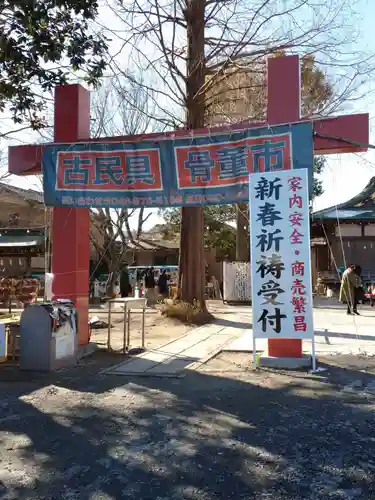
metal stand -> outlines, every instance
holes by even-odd
[[[131,314],[131,310],[128,310],[127,315],[127,349],[131,348],[130,347],[130,326]]]
[[[145,308],[143,308],[142,311],[141,329],[142,341],[142,349],[146,348],[145,347]]]
[[[108,327],[107,344],[107,348],[110,353],[111,349],[111,301],[109,301],[108,304]]]
[[[257,361],[256,344],[256,339],[253,334],[253,370],[255,371],[257,368]]]
[[[130,345],[130,332],[131,312],[135,309],[141,309],[142,318],[141,319],[142,350],[145,348],[145,320],[146,300],[142,298],[127,298],[125,299],[113,299],[108,302],[108,328],[107,345],[108,351],[112,351],[111,344],[111,323],[112,315],[116,313],[123,315],[123,345],[121,351],[125,354],[129,351]],[[124,309],[123,311],[112,311],[112,304],[116,303],[123,305]]]
[[[124,306],[123,319],[123,354],[127,354],[126,353],[129,347],[129,343],[127,341],[127,337],[129,337],[129,322],[127,316],[127,306],[125,302]]]
[[[312,369],[315,373],[317,367],[316,364],[316,356],[315,339],[315,334],[314,332],[312,339]]]

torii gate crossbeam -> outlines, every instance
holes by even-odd
[[[89,237],[90,225],[89,208],[54,207],[52,226],[52,272],[55,276],[53,284],[53,294],[60,298],[68,297],[73,299],[77,307],[79,322],[78,328],[80,344],[85,345],[88,341],[89,246]],[[187,130],[182,130],[160,134],[104,138],[90,138],[90,93],[80,85],[66,85],[55,88],[54,131],[54,143],[101,142],[131,142],[169,137],[179,137],[188,135]],[[267,123],[244,123],[232,127],[236,129],[264,126],[273,126],[301,121],[301,103],[300,62],[298,56],[284,56],[268,59],[267,72]],[[355,114],[322,119],[312,119],[314,132],[314,154],[324,154],[362,152],[366,151],[369,138],[369,114]],[[10,173],[17,175],[31,175],[41,173],[41,161],[44,144],[9,147],[8,169]],[[268,344],[268,355],[276,357],[302,357],[302,341],[297,339],[269,339]],[[224,128],[219,128],[194,131],[194,135],[217,132]],[[325,137],[343,138],[349,141],[331,139]]]

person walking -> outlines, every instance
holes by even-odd
[[[342,276],[339,297],[339,301],[347,304],[347,315],[354,314],[359,315],[357,308],[357,296],[356,289],[360,284],[360,279],[355,271],[356,267],[355,265],[350,265],[344,272]]]

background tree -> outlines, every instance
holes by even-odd
[[[243,63],[239,69],[236,64],[230,64],[215,87],[210,87],[206,97],[206,121],[209,126],[240,123],[245,121],[262,122],[266,121],[267,90],[265,82],[265,70],[267,57],[275,57],[285,55],[285,51],[280,51],[255,62]],[[340,89],[335,87],[321,67],[317,64],[315,55],[308,54],[301,58],[301,117],[325,116],[335,110],[338,102],[342,103],[342,95],[337,99]],[[210,82],[211,76],[209,75],[206,80]]]
[[[264,65],[266,61],[261,61],[253,65],[245,65],[239,70],[234,66],[229,66],[219,84],[212,89],[207,99],[208,103],[206,107],[206,119],[208,124],[215,125],[233,124],[249,119],[261,122],[266,120],[266,93]],[[330,106],[335,106],[338,101],[333,99],[335,91],[327,76],[317,64],[313,55],[309,54],[304,56],[301,61],[301,110],[302,116],[321,116],[330,112]],[[236,204],[236,260],[243,261],[249,260],[249,234],[248,203]],[[315,157],[314,162],[314,169],[316,174],[320,174],[324,167],[325,159]],[[323,193],[322,183],[314,176],[313,196],[317,196]],[[272,56],[285,55],[283,50]]]
[[[203,208],[204,220],[204,245],[209,248],[215,248],[217,258],[230,261],[235,260],[236,250],[236,230],[233,223],[236,221],[236,211],[234,205],[222,205],[218,206],[206,206]],[[164,218],[165,224],[163,227],[163,231],[165,239],[174,239],[180,230],[181,218],[181,213],[180,209],[176,207],[164,209],[159,210],[159,215]]]
[[[323,171],[326,164],[326,158],[323,156],[318,156],[314,157],[314,179],[312,195],[312,201],[317,197],[323,194],[324,190],[322,181],[317,178],[316,175],[320,175]]]
[[[104,209],[92,210],[91,215],[91,224],[90,241],[97,252],[99,259],[94,269],[91,270],[92,278],[96,276],[96,271],[102,268],[104,263],[108,271],[107,290],[108,296],[114,292],[117,274],[124,261],[124,257],[128,247],[127,230],[131,233],[128,220],[132,213],[127,210],[103,208]]]
[[[98,4],[96,0],[41,0],[37,1],[11,0],[3,0],[0,5],[0,111],[9,110],[15,123],[27,122],[34,128],[39,128],[44,125],[43,110],[45,106],[44,91],[50,91],[54,86],[67,83],[71,77],[73,72],[82,75],[89,84],[96,84],[103,73],[107,48],[106,40],[99,34],[92,34],[88,23],[96,18],[98,11]]]
[[[133,135],[156,131],[159,125],[154,119],[154,104],[149,93],[144,90],[142,86],[134,84],[132,80],[116,77],[106,79],[103,85],[96,91],[91,93],[91,125],[90,136],[95,137]],[[91,229],[90,240],[98,256],[98,261],[91,273],[95,274],[103,268],[108,270],[109,278],[107,285],[107,293],[113,293],[115,285],[116,276],[123,265],[129,242],[136,246],[143,233],[145,223],[152,214],[146,213],[144,207],[137,209],[124,208],[120,209],[98,208],[91,209]],[[48,127],[38,132],[45,143],[53,141],[52,127]],[[40,175],[39,188],[42,189],[42,178]]]
[[[148,78],[147,88],[154,88],[158,102],[169,115],[175,111],[176,120],[184,120],[186,129],[196,129],[206,125],[206,109],[215,90],[226,77],[226,72],[230,67],[233,74],[241,73],[242,68],[254,68],[255,73],[266,57],[284,50],[289,53],[296,50],[301,54],[315,54],[325,63],[335,67],[336,77],[340,79],[342,94],[351,95],[363,73],[362,59],[353,52],[356,34],[354,8],[345,0],[329,0],[323,3],[313,0],[257,0],[250,2],[246,0],[227,0],[223,1],[203,0],[138,0],[126,2],[118,1],[109,4],[119,24],[111,33],[121,39],[123,49]],[[203,240],[204,231],[203,210],[198,207],[186,207],[181,210],[180,297],[188,302],[195,298],[204,303]],[[111,66],[116,73],[126,75],[126,69],[115,59]],[[364,70],[370,72],[368,64]],[[349,62],[348,53],[352,56]]]
[[[7,157],[4,152],[0,150],[0,181],[3,182],[11,176],[7,170]]]
[[[254,121],[264,121],[266,117],[266,89],[264,79],[264,63],[257,63],[258,73],[252,68],[246,68],[239,71],[227,70],[225,76],[207,98],[208,104],[206,108],[206,124],[215,126],[242,122],[250,117]],[[249,220],[248,203],[241,203],[234,206],[228,205],[204,207],[205,233],[204,239],[205,245],[216,244],[220,257],[231,260],[248,261],[250,256],[249,243]],[[301,60],[301,92],[302,116],[316,116],[330,111],[327,107],[336,93],[323,71],[317,66],[314,56],[308,55]],[[172,209],[159,210],[159,214],[166,220],[167,226],[175,230],[181,219],[178,209]],[[325,164],[325,157],[314,157],[314,173],[321,174]],[[323,193],[323,184],[314,174],[313,198]],[[236,232],[228,231],[228,223],[236,222]]]
[[[154,103],[142,86],[137,85],[130,79],[114,77],[108,80],[99,90],[92,95],[92,127],[91,136],[98,137],[132,135],[155,131],[158,125],[153,118],[154,112]],[[130,241],[135,247],[143,232],[145,223],[152,213],[145,214],[145,207],[138,209],[123,208],[119,209],[97,208],[91,210],[91,241],[99,256],[99,263],[105,263],[109,273],[109,279],[107,285],[107,293],[113,292],[116,275],[124,263],[124,257]]]

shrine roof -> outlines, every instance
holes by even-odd
[[[41,246],[44,244],[44,236],[28,235],[26,234],[21,236],[21,235],[18,236],[6,234],[0,236],[0,248],[28,248],[32,247]]]
[[[128,249],[135,251],[145,251],[170,250],[174,250],[179,248],[179,242],[172,240],[154,240],[150,238],[144,237],[144,238],[133,241],[135,242],[128,241]]]
[[[335,220],[339,219],[344,220],[357,220],[370,221],[375,220],[375,177],[372,177],[364,189],[357,195],[347,201],[337,205],[329,207],[323,210],[317,211],[312,214],[312,220]]]
[[[11,192],[23,198],[28,201],[32,201],[44,204],[44,196],[42,192],[39,192],[35,190],[29,189],[24,189],[7,183],[1,182],[0,183],[0,190],[6,190]]]

